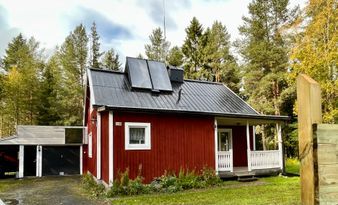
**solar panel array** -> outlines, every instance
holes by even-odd
[[[151,80],[149,75],[148,66],[146,61],[141,59],[131,58],[128,57],[126,62],[127,66],[128,73],[132,87],[135,88],[139,88],[152,89],[152,85]]]
[[[149,89],[155,91],[172,91],[172,87],[166,67],[165,63],[160,62],[141,59],[127,57],[126,66],[130,82],[132,87],[135,88]]]

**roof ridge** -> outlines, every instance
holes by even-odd
[[[91,68],[87,68],[93,71],[103,72],[112,73],[120,74],[124,74],[126,73],[122,71],[108,70],[95,68],[89,67]]]
[[[187,79],[184,79],[184,81],[191,82],[201,83],[212,84],[222,85],[224,84],[220,82],[216,82],[201,80]]]

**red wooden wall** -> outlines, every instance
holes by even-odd
[[[109,135],[109,112],[101,112],[101,176],[104,181],[108,184],[109,182]]]
[[[203,117],[183,115],[165,114],[126,113],[118,112],[114,112],[114,148],[113,152],[114,158],[114,178],[116,178],[119,171],[125,171],[128,167],[130,171],[130,177],[133,178],[137,175],[139,166],[142,166],[142,175],[145,179],[146,183],[152,181],[154,177],[162,176],[165,170],[178,172],[181,167],[185,168],[200,170],[205,166],[215,168],[214,135],[214,117]],[[151,123],[151,150],[125,150],[124,139],[124,122],[146,122]],[[116,122],[122,122],[122,126],[116,126]]]

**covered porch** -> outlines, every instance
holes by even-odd
[[[216,172],[222,177],[228,177],[239,176],[247,174],[256,175],[263,175],[274,174],[282,172],[283,168],[282,134],[282,128],[283,120],[269,119],[232,118],[220,117],[215,117],[215,149],[216,151],[215,156]],[[272,125],[275,130],[275,141],[276,145],[274,149],[267,150],[259,149],[257,148],[256,143],[259,139],[256,135],[256,126],[260,125]]]

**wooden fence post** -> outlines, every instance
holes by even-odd
[[[299,153],[301,168],[300,172],[301,186],[301,198],[302,204],[307,205],[318,204],[318,184],[318,173],[316,169],[317,163],[316,142],[313,137],[313,131],[312,124],[318,124],[322,122],[321,101],[321,92],[319,84],[314,80],[306,75],[300,74],[297,78],[297,92],[298,114],[298,129],[299,149]]]

